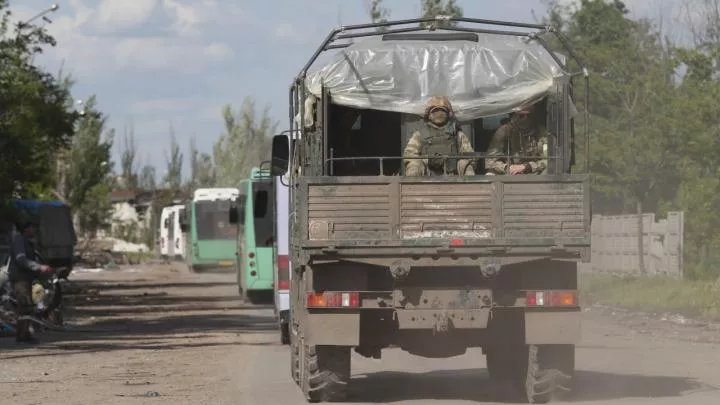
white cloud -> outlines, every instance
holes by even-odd
[[[188,34],[195,28],[200,34],[211,24],[220,24],[221,12],[213,14],[212,10],[219,7],[214,0],[196,0],[192,3],[198,7],[189,7],[189,2],[181,4],[179,0],[159,0],[106,0],[96,9],[88,7],[80,0],[71,0],[69,7],[61,8],[53,17],[53,23],[45,27],[59,41],[56,48],[47,50],[43,59],[51,58],[56,63],[63,60],[73,73],[82,76],[110,76],[129,71],[170,71],[180,73],[198,73],[208,67],[232,57],[234,53],[228,44],[198,35],[190,39],[181,35],[138,37],[138,30],[133,28],[144,22],[148,23],[156,7],[165,7],[174,10],[171,25],[166,28]],[[87,29],[104,26],[105,35],[97,35]],[[29,14],[29,10],[23,10],[19,15]],[[123,30],[130,33],[124,36]]]
[[[97,9],[95,18],[93,20],[95,25],[102,30],[109,30],[111,31],[128,29],[144,23],[151,15],[158,3],[158,0],[135,0],[131,1],[125,0],[103,0]]]
[[[224,60],[233,55],[232,50],[227,45],[219,43],[207,43],[201,42],[189,43],[161,37],[153,38],[130,38],[117,41],[112,47],[112,59],[104,62],[111,62],[104,68],[114,71],[130,71],[169,70],[180,73],[196,73],[213,64]]]
[[[245,14],[239,7],[226,1],[221,4],[216,0],[162,0],[163,7],[170,16],[173,22],[170,28],[174,33],[185,36],[197,36],[202,35],[204,27],[237,24],[239,25],[245,18]]]
[[[274,26],[273,33],[276,38],[284,40],[293,40],[298,42],[302,42],[307,40],[308,34],[307,30],[301,30],[297,28],[293,25],[289,23],[280,23]]]
[[[207,105],[208,101],[205,97],[197,96],[187,96],[189,97],[167,98],[149,99],[135,102],[130,105],[127,112],[133,115],[153,115],[159,113],[164,113],[169,112],[174,113],[191,110],[196,111],[203,108]]]

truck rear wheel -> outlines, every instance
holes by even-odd
[[[298,340],[295,334],[291,330],[290,335],[290,354],[291,352],[290,370],[291,376],[294,382],[299,385],[300,381],[300,350]]]
[[[570,383],[574,374],[575,360],[575,345],[526,345],[523,350],[517,352],[520,356],[517,365],[518,374],[514,384],[525,402],[532,403],[546,403],[555,399],[559,399],[570,391]]]
[[[347,388],[350,378],[350,348],[341,346],[308,346],[301,342],[301,356],[302,366],[300,372],[302,390],[307,402],[340,402],[346,399],[347,393]]]
[[[290,339],[289,324],[281,321],[280,326],[280,332],[281,344],[286,345],[290,344]]]
[[[512,362],[513,358],[518,356],[515,353],[505,349],[492,347],[494,348],[489,348],[486,354],[486,366],[490,379],[498,381],[507,381],[513,379],[513,371]]]

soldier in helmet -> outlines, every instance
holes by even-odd
[[[547,169],[547,142],[546,129],[544,124],[545,116],[544,111],[535,105],[531,105],[522,109],[511,116],[509,121],[497,129],[490,143],[485,161],[486,174],[508,175],[525,174],[544,174]],[[493,155],[510,156],[510,158],[504,157],[493,157]],[[534,156],[532,157],[514,157],[512,156]]]
[[[464,152],[474,152],[472,145],[466,135],[459,129],[453,115],[452,107],[447,97],[432,97],[427,103],[424,116],[425,124],[421,129],[414,132],[408,142],[404,150],[403,157],[408,158],[423,156],[435,156],[439,158],[409,159],[404,159],[405,176],[441,175],[445,172],[449,174],[468,175],[475,175],[474,164],[474,159],[442,158],[449,156],[456,156]]]

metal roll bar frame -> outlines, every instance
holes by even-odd
[[[304,101],[306,90],[304,85],[309,69],[323,52],[333,49],[342,49],[353,43],[335,43],[340,40],[377,36],[385,37],[397,34],[437,30],[481,34],[489,34],[522,37],[537,41],[564,71],[572,77],[583,75],[584,128],[585,148],[584,172],[589,173],[589,158],[590,150],[589,127],[589,72],[584,61],[573,48],[565,37],[553,25],[547,25],[461,17],[442,16],[431,18],[417,18],[392,21],[341,26],[332,30],[313,54],[290,85],[289,96],[289,111],[290,129],[282,132],[291,132],[293,139],[296,132],[304,129]],[[570,72],[567,63],[563,63],[550,48],[547,42],[540,35],[551,33],[580,68],[577,72]],[[448,24],[448,22],[489,25],[535,30],[528,32],[454,26],[438,26],[438,22]],[[392,27],[408,24],[417,24],[413,27],[389,29],[381,32],[375,29],[379,28]],[[295,122],[295,112],[299,112],[299,124]],[[297,96],[298,86],[302,89],[299,100]],[[421,27],[422,23],[430,23],[429,27]],[[374,31],[356,32],[374,28]],[[294,156],[294,151],[290,150],[290,156]]]

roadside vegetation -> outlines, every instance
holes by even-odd
[[[581,280],[581,300],[583,306],[596,304],[645,312],[663,312],[680,314],[689,317],[713,321],[720,321],[720,281],[690,280],[679,280],[661,277],[620,276],[583,274]]]

